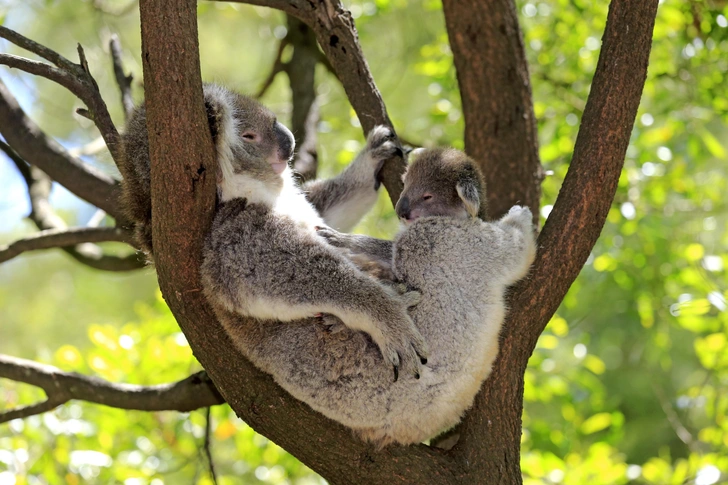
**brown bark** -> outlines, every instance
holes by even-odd
[[[443,8],[461,95],[465,126],[465,148],[469,155],[479,162],[485,176],[488,193],[489,216],[497,218],[506,213],[511,206],[518,204],[530,207],[536,222],[541,190],[540,185],[543,176],[538,154],[537,132],[531,96],[530,81],[521,32],[519,25],[514,0],[498,0],[486,2],[475,0],[443,0]]]
[[[283,447],[334,483],[366,483],[372,480],[389,482],[393,476],[401,476],[424,483],[437,476],[453,484],[453,463],[441,453],[423,446],[404,448],[394,447],[379,453],[356,439],[347,429],[328,420],[288,395],[267,376],[256,369],[234,348],[203,297],[199,283],[200,249],[213,213],[215,181],[209,174],[214,173],[213,149],[203,107],[198,55],[195,0],[142,0],[140,4],[148,129],[152,172],[153,235],[155,242],[155,260],[161,290],[197,357],[231,407],[251,426]]]
[[[523,398],[523,377],[527,363],[538,338],[580,271],[600,234],[615,193],[646,76],[658,0],[613,0],[610,5],[602,49],[576,143],[573,159],[552,212],[539,237],[539,252],[529,278],[514,289],[510,304],[511,312],[504,326],[502,347],[493,372],[478,396],[473,410],[468,414],[462,428],[463,440],[453,451],[463,453],[464,458],[473,465],[473,471],[487,483],[521,483],[519,455]]]
[[[542,247],[532,277],[517,289],[496,368],[466,419],[460,443],[449,453],[422,446],[391,447],[379,452],[355,439],[348,430],[318,415],[277,387],[269,377],[256,370],[235,350],[199,291],[198,272],[202,237],[212,217],[214,190],[212,150],[201,101],[194,4],[192,0],[141,0],[143,49],[152,166],[154,238],[161,289],[196,355],[233,409],[251,426],[293,454],[332,483],[520,483],[519,455],[524,367],[541,331],[578,273],[599,234],[614,193],[644,81],[657,0],[613,0],[604,43],[572,164],[551,217],[538,241]],[[306,3],[305,21],[316,30],[318,39],[330,42],[324,48],[359,112],[378,113],[361,121],[368,128],[387,117],[360,52],[350,17],[339,11],[340,5]],[[292,1],[282,5],[288,12],[296,3]],[[339,72],[342,66],[354,67],[353,72]],[[537,177],[531,172],[531,184],[536,185]]]

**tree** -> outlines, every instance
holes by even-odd
[[[196,405],[209,405],[223,397],[243,419],[334,483],[366,482],[402,477],[402,482],[520,482],[519,456],[524,369],[538,338],[583,265],[599,235],[615,193],[644,82],[657,1],[631,2],[612,0],[600,56],[570,166],[558,198],[539,239],[540,251],[531,278],[515,290],[497,365],[460,428],[460,440],[451,451],[422,446],[374,451],[353,439],[346,429],[331,423],[294,401],[232,349],[199,291],[197,271],[202,238],[213,214],[214,180],[207,176],[214,164],[202,103],[194,1],[141,1],[143,54],[152,156],[155,258],[161,290],[191,345],[214,385],[196,376],[169,389],[144,390],[155,395],[192,385]],[[522,38],[513,2],[481,3],[444,2],[443,8],[457,71],[465,120],[465,149],[480,163],[488,177],[490,205],[496,218],[517,201],[527,203],[537,214],[542,174],[538,160],[535,123]],[[313,31],[331,67],[341,81],[365,131],[389,118],[359,47],[351,17],[337,1],[316,5],[272,0],[252,3],[278,8],[299,19]],[[33,126],[4,89],[0,112],[0,128],[21,168],[26,161],[123,222],[116,203],[116,182],[71,159]],[[113,154],[117,135],[82,54],[79,66],[4,29],[3,36],[54,63],[56,68],[4,55],[1,62],[54,80],[81,97]],[[55,231],[18,242],[4,251],[6,257],[26,249],[111,240],[129,240],[122,230],[67,231],[39,217],[39,227]],[[73,396],[94,400],[88,395],[69,394],[70,385],[54,393],[58,379],[42,380],[49,372],[7,358],[0,367],[7,376],[39,385],[49,393],[49,402],[5,416],[16,417],[46,410]],[[91,257],[78,248],[68,250],[83,263],[114,266],[138,264],[130,258]],[[398,197],[400,167],[393,165],[385,170],[385,185],[393,201]],[[43,183],[43,177],[25,169],[30,190]],[[42,193],[33,212],[42,214]],[[312,447],[310,436],[323,437]]]

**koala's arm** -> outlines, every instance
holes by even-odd
[[[334,314],[348,327],[366,332],[380,348],[385,361],[394,366],[396,376],[400,366],[413,374],[419,374],[420,360],[427,355],[425,342],[407,313],[407,308],[419,302],[419,294],[413,292],[402,295],[360,272],[333,248],[327,247],[314,234],[298,231],[293,222],[280,218],[271,217],[270,212],[250,206],[245,208],[243,199],[233,199],[220,207],[204,249],[204,262],[201,270],[203,287],[210,300],[228,311],[264,320],[290,321],[310,317],[318,313]]]
[[[362,235],[341,233],[330,228],[317,228],[318,235],[323,237],[331,246],[346,249],[350,252],[347,255],[359,268],[368,273],[375,275],[380,279],[393,280],[392,268],[393,242]]]
[[[402,151],[398,144],[392,131],[384,126],[377,126],[368,135],[366,146],[350,165],[340,174],[334,178],[323,180],[317,180],[306,183],[303,187],[308,199],[315,207],[328,226],[340,231],[348,231],[369,211],[376,201],[380,182],[378,178],[383,164],[388,159],[398,155],[402,156]]]

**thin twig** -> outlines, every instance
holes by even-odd
[[[44,172],[36,167],[30,166],[8,145],[0,140],[0,149],[4,151],[17,167],[26,182],[31,205],[31,212],[29,217],[40,230],[48,230],[67,231],[67,223],[56,214],[48,200],[52,186],[52,181]],[[73,246],[69,246],[61,248],[80,263],[93,268],[106,271],[128,271],[143,268],[144,264],[135,253],[124,257],[105,255],[99,246],[87,242]]]
[[[264,95],[272,84],[277,74],[285,70],[285,66],[282,60],[282,55],[284,50],[288,43],[287,39],[282,39],[279,45],[273,65],[270,72],[262,84],[255,97],[259,99]]]
[[[35,54],[49,61],[57,67],[67,70],[73,70],[77,65],[63,56],[52,50],[4,26],[0,26],[0,38],[3,38],[18,46]]]
[[[40,364],[36,362],[4,355],[0,355],[0,377],[32,385],[43,389],[49,400],[34,405],[15,408],[0,413],[0,423],[39,414],[50,410],[59,405],[74,399],[105,405],[120,409],[150,411],[159,411],[172,410],[186,412],[201,408],[224,403],[223,399],[205,372],[199,372],[177,382],[151,386],[144,386],[109,382],[96,377],[86,376],[71,372],[65,372],[53,366]]]
[[[118,86],[120,90],[122,106],[125,114],[125,119],[128,120],[134,108],[134,104],[132,96],[131,89],[133,78],[131,74],[125,74],[123,66],[121,44],[118,35],[113,34],[109,43],[115,77]]]
[[[93,120],[105,140],[113,159],[118,163],[120,159],[119,134],[112,121],[105,103],[99,92],[98,86],[89,69],[82,46],[78,45],[79,64],[74,63],[44,46],[33,41],[3,26],[0,30],[0,36],[19,46],[39,55],[55,64],[56,68],[43,63],[8,54],[0,54],[0,63],[49,79],[63,86],[85,103],[89,111],[89,118]]]
[[[28,237],[17,240],[7,246],[0,246],[0,264],[28,251],[75,246],[84,243],[115,242],[123,242],[131,245],[135,245],[133,235],[125,229],[114,227],[79,227],[67,229],[51,229],[39,232]]]
[[[205,430],[203,448],[206,456],[209,469],[210,477],[214,485],[217,485],[217,480],[214,463],[211,451],[211,407],[207,407],[205,410],[205,417],[206,421],[205,426]]]
[[[683,424],[680,419],[680,418],[662,389],[657,384],[653,383],[652,385],[654,392],[667,419],[670,425],[679,439],[685,444],[691,452],[698,452],[694,438],[688,429]]]

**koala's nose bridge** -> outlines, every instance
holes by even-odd
[[[293,135],[290,130],[279,122],[276,122],[274,128],[280,156],[286,160],[292,157],[295,146],[295,141]]]
[[[406,196],[402,196],[398,201],[395,207],[395,211],[400,218],[408,219],[410,212],[410,199]]]

